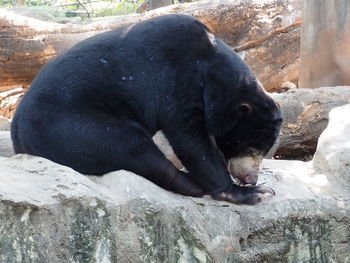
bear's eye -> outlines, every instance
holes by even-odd
[[[238,107],[239,111],[240,111],[245,115],[249,114],[252,110],[252,107],[247,103],[241,103]]]

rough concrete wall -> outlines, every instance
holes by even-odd
[[[303,2],[303,19],[302,23],[300,79],[299,86],[302,88],[316,88],[325,86],[350,85],[350,0],[308,0]]]

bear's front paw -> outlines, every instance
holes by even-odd
[[[264,186],[248,186],[240,187],[242,186],[233,185],[233,189],[229,192],[223,192],[218,195],[214,197],[214,199],[219,200],[231,202],[237,204],[241,204],[254,205],[260,202],[268,199],[275,195],[275,194],[274,190],[268,187]]]

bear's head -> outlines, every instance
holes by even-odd
[[[259,166],[263,158],[268,152],[273,145],[278,135],[282,121],[282,114],[280,108],[265,91],[263,87],[248,67],[236,53],[222,41],[211,36],[210,40],[214,47],[214,55],[210,59],[208,69],[203,86],[204,90],[203,92],[205,111],[206,124],[208,132],[215,137],[216,144],[224,155],[228,163],[228,167],[233,177],[245,184],[250,184],[254,185],[257,183]]]

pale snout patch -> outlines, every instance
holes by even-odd
[[[231,158],[228,162],[228,168],[232,176],[237,179],[241,182],[245,184],[247,184],[256,185],[258,178],[258,176],[259,168],[263,158],[263,154],[255,154],[251,155],[248,155]]]

